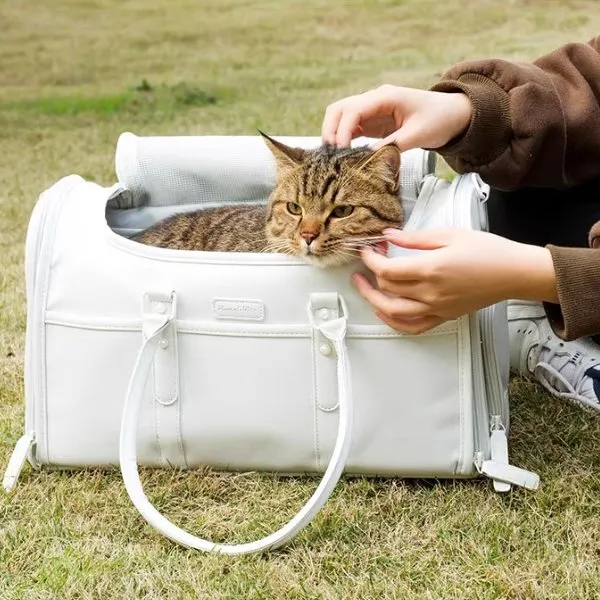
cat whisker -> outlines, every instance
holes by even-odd
[[[362,247],[365,246],[375,247],[379,244],[381,240],[344,240],[340,243],[346,246]]]
[[[348,253],[343,251],[339,251],[332,252],[329,256],[337,260],[339,264],[352,262],[357,259],[357,255],[353,253]]]
[[[283,247],[266,247],[261,250],[261,253],[284,253],[286,250],[286,248],[282,246]]]
[[[360,246],[368,244],[371,244],[371,242],[367,242],[348,240],[342,240],[336,245],[351,246]]]
[[[385,240],[385,236],[381,235],[374,235],[372,236],[365,236],[349,237],[332,240],[333,243],[376,243]]]
[[[267,245],[268,248],[289,248],[290,246],[289,241],[287,240],[280,240],[276,241],[270,242]]]
[[[358,249],[341,247],[336,248],[329,251],[330,254],[334,254],[343,253],[348,256],[357,257],[359,256],[359,252]]]
[[[378,236],[368,236],[352,238],[349,238],[345,241],[359,242],[364,243],[368,242],[371,243],[375,243],[386,240],[385,236],[380,235]]]
[[[267,246],[269,247],[274,246],[278,246],[289,245],[289,240],[283,238],[281,239],[272,239],[267,241]]]
[[[337,247],[342,247],[342,248],[358,250],[361,248],[368,246],[372,246],[371,244],[359,243],[342,243],[336,246]]]
[[[355,246],[347,245],[343,245],[342,248],[353,251],[353,252],[358,253],[363,249],[371,246],[363,245]]]
[[[275,253],[292,254],[294,253],[287,240],[278,240],[273,242],[268,243],[266,247],[260,252],[264,253]]]

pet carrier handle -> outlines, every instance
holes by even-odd
[[[137,460],[137,436],[139,416],[145,388],[162,334],[175,319],[175,302],[171,302],[170,310],[145,339],[139,352],[129,384],[121,423],[119,454],[121,473],[130,499],[147,522],[171,540],[184,546],[204,551],[237,555],[261,552],[279,547],[291,540],[301,530],[310,523],[331,495],[343,471],[350,450],[353,415],[350,368],[345,340],[347,319],[344,306],[343,316],[326,322],[313,324],[333,345],[337,354],[337,370],[339,410],[339,420],[335,446],[327,468],[316,490],[307,502],[291,520],[277,531],[257,541],[239,544],[219,544],[195,536],[173,524],[155,508],[145,494],[139,475]]]

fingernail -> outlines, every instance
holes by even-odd
[[[393,235],[398,233],[400,231],[397,229],[392,228],[388,228],[383,230],[383,234],[386,235]]]

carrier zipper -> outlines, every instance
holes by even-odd
[[[487,377],[489,391],[486,408],[491,415],[500,415],[504,426],[508,426],[507,402],[502,391],[502,385],[495,358],[494,332],[494,305],[477,311],[480,316],[478,320],[481,331],[483,367]],[[462,217],[466,211],[460,211],[456,200],[461,186],[468,180],[479,192],[478,206],[487,199],[488,191],[482,186],[480,178],[474,174],[469,174],[456,179],[456,186],[453,196],[454,218],[454,223],[461,226],[474,226],[470,219],[466,222]],[[479,212],[480,218],[483,222],[483,214]]]
[[[483,348],[484,366],[488,379],[490,391],[488,404],[492,418],[499,417],[502,426],[508,427],[508,412],[507,399],[502,390],[501,376],[498,370],[497,361],[494,360],[495,355],[494,332],[494,314],[495,308],[491,306],[481,310],[481,322],[483,329]]]
[[[35,388],[34,375],[36,368],[31,364],[35,359],[33,353],[34,344],[33,337],[39,332],[39,326],[36,293],[39,261],[44,240],[47,222],[52,209],[54,195],[51,188],[41,194],[36,203],[33,210],[27,232],[25,257],[26,269],[26,292],[28,309],[25,352],[26,352],[24,384],[25,388],[25,399],[35,397]],[[27,455],[35,442],[35,404],[26,400],[25,411],[25,428],[27,433],[18,440],[6,470],[3,486],[8,491],[14,487],[22,469]],[[29,443],[25,443],[24,439],[29,439]]]
[[[509,464],[508,455],[508,443],[505,428],[499,415],[493,415],[491,419],[490,448],[490,459],[496,463],[507,465]],[[511,484],[500,480],[494,479],[493,483],[495,491],[500,492],[508,492],[511,488]]]
[[[45,361],[45,336],[44,321],[47,290],[40,294],[40,285],[45,288],[47,284],[55,233],[55,222],[66,198],[76,186],[84,181],[80,176],[75,175],[66,177],[44,193],[40,200],[43,212],[37,228],[31,230],[31,234],[37,238],[30,283],[28,291],[28,328],[31,335],[38,335],[39,346],[36,351],[34,356],[27,355],[27,362],[29,366],[26,374],[26,383],[29,393],[34,395],[35,403],[39,402],[37,379],[42,371],[42,366]],[[33,431],[37,429],[32,415],[30,421],[26,422],[28,431]],[[27,350],[33,351],[33,337],[28,338]],[[26,402],[26,407],[30,405],[32,413],[34,407],[31,402]]]
[[[484,374],[483,395],[485,399],[482,403],[484,410],[485,431],[487,431],[489,424],[489,414],[500,414],[503,418],[506,412],[502,406],[502,387],[494,359],[495,351],[493,340],[493,319],[494,307],[487,307],[478,311],[473,319],[476,331],[479,335],[475,336],[475,340],[480,342],[481,349],[482,367]],[[477,229],[481,229],[482,223],[473,223],[472,219],[466,216],[474,214],[472,210],[466,211],[461,209],[456,199],[460,197],[459,192],[466,182],[478,190],[478,206],[487,196],[486,190],[482,187],[479,177],[474,174],[468,174],[454,179],[453,201],[451,204],[453,208],[453,222],[456,226],[473,228],[477,224]],[[475,400],[475,409],[480,404]],[[480,220],[483,219],[479,211]]]
[[[502,392],[502,385],[501,376],[498,370],[498,363],[494,359],[496,351],[494,341],[494,306],[488,306],[479,311],[479,322],[482,332],[482,344],[483,364],[489,384],[488,404],[489,414],[501,416],[503,425],[508,426],[507,400]],[[489,193],[489,188],[483,185],[480,178],[475,173],[466,175],[473,187],[477,188],[479,197],[477,203],[479,219],[478,230],[487,229],[487,219],[484,212],[481,208],[483,203],[487,200]],[[459,186],[465,179],[460,179]]]
[[[475,453],[473,459],[473,464],[478,472],[493,479],[495,490],[499,492],[509,491],[512,484],[535,490],[539,485],[539,478],[537,474],[509,464],[506,428],[508,418],[507,403],[502,392],[502,382],[494,359],[495,349],[493,337],[494,307],[487,307],[470,316],[470,337],[473,361],[473,417],[475,421],[473,432]],[[471,203],[473,198],[470,188],[468,212],[457,202],[464,187],[476,188],[478,196],[477,203],[480,222],[476,224],[480,230],[482,225],[486,226],[485,216],[481,211],[481,204],[487,199],[488,189],[475,174],[458,176],[450,185],[448,192],[453,201],[446,203],[454,226],[473,228]],[[435,190],[435,185],[431,185],[423,205],[416,204],[410,219],[410,228],[415,229]],[[488,435],[489,445],[484,443]],[[486,459],[488,448],[490,458]]]
[[[470,342],[471,346],[473,382],[473,417],[475,422],[473,429],[473,440],[475,452],[480,454],[484,449],[484,442],[489,430],[489,414],[484,373],[484,359],[479,335],[480,327],[477,314],[469,316]],[[447,221],[456,226],[463,226],[472,227],[470,205],[468,211],[464,211],[457,201],[460,197],[460,193],[464,188],[466,181],[472,178],[468,175],[459,176],[450,183],[433,175],[426,178],[417,202],[404,229],[413,229],[417,228],[439,185],[446,185],[448,194],[453,200],[449,202],[445,202],[442,208],[449,212]],[[485,191],[477,179],[470,182],[476,185],[481,197],[485,197]],[[473,459],[468,457],[469,462]]]
[[[27,235],[26,246],[27,280],[34,286],[36,274],[38,269],[38,260],[40,256],[40,250],[44,240],[43,232],[46,231],[46,223],[50,214],[57,205],[56,197],[63,199],[78,184],[84,182],[83,178],[77,175],[72,175],[64,178],[42,193],[35,205],[31,217]],[[35,245],[33,249],[29,239],[32,235],[35,240]],[[42,232],[41,236],[38,232]]]
[[[473,428],[474,434],[474,448],[476,453],[483,451],[483,443],[488,431],[488,418],[487,420],[488,409],[486,401],[487,396],[486,391],[482,352],[480,345],[479,326],[477,319],[477,314],[469,316],[469,323],[471,351],[473,386],[473,414],[475,423]]]
[[[48,245],[47,232],[49,228],[48,221],[56,215],[64,199],[76,185],[83,181],[81,177],[74,175],[65,178],[41,194],[33,210],[28,229],[26,241],[26,288],[28,309],[26,341],[26,353],[25,396],[31,400],[26,402],[25,413],[25,433],[17,442],[4,475],[3,486],[8,492],[13,489],[28,457],[31,463],[36,467],[36,462],[31,450],[36,442],[35,404],[38,400],[36,391],[39,366],[43,361],[44,348],[42,339],[34,354],[34,336],[39,336],[42,329],[45,307],[39,305],[46,300],[38,298],[39,279],[42,265],[46,268],[47,264],[40,260],[44,246],[50,251],[52,247],[54,233],[52,228],[52,237]]]
[[[475,423],[474,430],[474,441],[475,455],[483,454],[483,447],[489,428],[489,422],[488,417],[489,413],[488,396],[485,378],[485,365],[486,355],[484,346],[482,342],[481,325],[478,312],[469,317],[470,321],[471,351],[473,359],[478,364],[473,364],[473,414]],[[479,183],[479,179],[472,175],[463,175],[454,179],[451,185],[452,202],[448,203],[452,211],[452,222],[454,226],[473,228],[473,223],[470,217],[472,213],[470,205],[467,212],[459,204],[460,192],[468,182],[476,185],[481,197],[485,196],[484,191]],[[469,193],[469,205],[472,201],[472,197]]]
[[[507,403],[502,392],[502,386],[495,358],[495,349],[493,335],[494,305],[478,311],[477,325],[481,330],[481,347],[483,366],[488,384],[484,391],[481,403],[474,397],[475,419],[482,417],[478,411],[479,404],[484,405],[489,421],[490,436],[489,441],[490,459],[486,460],[480,444],[476,442],[476,450],[474,458],[474,465],[478,472],[491,478],[494,483],[494,489],[498,492],[507,492],[514,485],[534,490],[539,487],[539,477],[536,473],[511,465],[508,459],[508,446],[506,428],[508,418]],[[473,185],[477,186],[481,197],[478,202],[478,206],[487,199],[487,192],[480,183],[480,178],[472,174],[456,179],[453,194],[454,224],[472,227],[472,222],[464,223],[462,217],[464,211],[460,212],[456,199],[460,188],[468,177]],[[480,219],[484,220],[482,214],[479,212]]]

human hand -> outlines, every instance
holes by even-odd
[[[401,247],[429,251],[391,258],[366,247],[360,254],[366,266],[375,274],[378,288],[374,287],[363,274],[354,274],[353,279],[358,290],[376,309],[378,317],[394,329],[404,333],[415,334],[424,332],[443,323],[497,302],[511,298],[558,303],[554,265],[549,251],[545,248],[517,243],[490,233],[460,229],[410,231],[385,230],[386,241]]]
[[[341,147],[347,147],[355,137],[361,136],[385,138],[374,146],[375,149],[393,142],[403,151],[414,147],[438,148],[444,145],[465,131],[471,121],[472,107],[470,99],[464,93],[444,93],[387,85],[384,85],[364,93],[339,100],[327,107],[322,127],[322,141]]]

